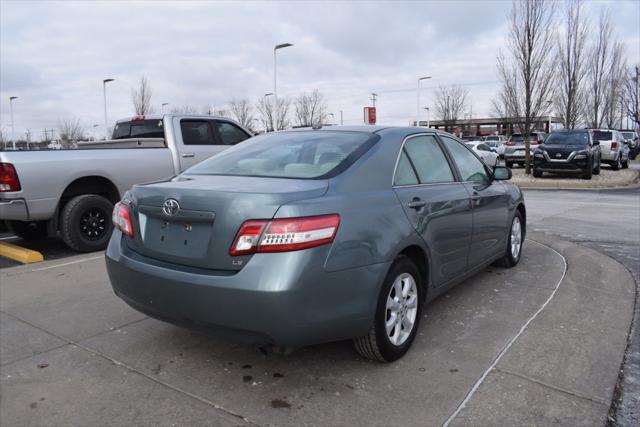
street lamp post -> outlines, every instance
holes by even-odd
[[[426,109],[427,115],[427,128],[430,128],[430,108],[428,107],[424,107],[425,111]]]
[[[18,97],[16,96],[10,96],[9,101],[10,99],[10,113],[11,125],[11,129],[12,147],[15,152],[16,149],[15,137],[14,122],[13,110],[12,106],[13,100],[18,99]]]
[[[419,126],[420,105],[420,82],[423,80],[431,79],[431,76],[422,76],[424,77],[419,77],[417,81],[417,99],[416,120],[416,127]]]
[[[169,103],[165,102],[166,103],[162,103],[161,105],[161,109],[163,116],[164,114],[164,110],[165,106],[169,105]]]
[[[343,123],[343,110],[340,110],[340,124],[342,127]]]
[[[265,93],[263,96],[264,100],[265,114],[268,110],[267,98],[268,96],[272,96],[275,94],[271,93]],[[268,122],[265,121],[265,133],[267,133],[269,132],[268,127]],[[276,112],[272,110],[271,115],[272,121],[273,119],[273,114]],[[269,116],[265,117],[268,118],[268,117]],[[275,130],[275,125],[274,128]]]
[[[333,125],[334,121],[335,121],[335,117],[334,113],[328,113],[327,115],[332,117],[330,118],[332,118],[329,124],[332,125]]]
[[[275,104],[275,122],[274,131],[278,131],[278,108],[277,85],[277,50],[293,46],[293,44],[287,43],[282,43],[284,44],[279,44],[274,47],[274,73],[273,77],[274,81],[274,88],[273,92]]]
[[[103,91],[104,111],[105,133],[105,140],[106,140],[110,137],[107,135],[108,129],[108,120],[107,111],[106,90],[106,84],[115,80],[116,79],[108,78],[107,79],[103,79]]]

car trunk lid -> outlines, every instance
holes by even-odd
[[[294,201],[321,196],[327,191],[328,180],[315,180],[202,175],[185,175],[171,181],[146,185],[135,186],[130,192],[134,211],[134,238],[126,238],[129,247],[142,255],[170,263],[194,267],[218,270],[240,270],[252,255],[233,257],[229,256],[229,249],[237,232],[244,221],[251,219],[271,219],[281,205]]]

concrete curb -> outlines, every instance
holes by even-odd
[[[636,184],[637,184],[640,179],[640,170],[630,170],[634,173],[632,176],[624,180],[608,182],[601,182],[603,183],[589,181],[579,182],[564,182],[560,179],[544,178],[538,178],[536,182],[518,182],[518,180],[513,180],[512,182],[522,188],[531,189],[554,189],[563,190],[586,189],[603,189],[622,188]]]
[[[565,258],[568,268],[555,296],[487,376],[486,380],[454,421],[452,425],[600,425],[606,423],[627,344],[627,338],[634,308],[635,282],[628,270],[615,260],[592,249],[545,235],[532,233],[529,238],[555,250]]]

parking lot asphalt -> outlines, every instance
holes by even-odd
[[[540,235],[543,244],[528,241],[521,264],[513,270],[490,268],[429,305],[412,351],[397,363],[385,365],[360,359],[347,341],[301,349],[288,356],[261,353],[256,348],[230,343],[150,319],[130,309],[110,291],[101,254],[83,255],[41,264],[4,269],[0,274],[0,364],[1,411],[3,420],[11,425],[163,424],[356,425],[425,425],[512,424],[602,424],[606,418],[625,345],[633,308],[634,283],[626,268],[593,250]]]
[[[4,425],[174,424],[236,425],[250,423],[262,425],[524,425],[604,425],[614,393],[618,425],[638,425],[638,362],[627,339],[632,316],[640,258],[639,189],[607,191],[526,191],[530,237],[540,243],[527,241],[521,265],[512,270],[490,268],[438,299],[427,308],[414,348],[396,364],[382,365],[360,359],[347,341],[300,349],[289,356],[262,354],[259,350],[188,331],[146,317],[134,311],[113,295],[107,280],[101,253],[74,255],[60,251],[60,258],[37,264],[0,269],[0,413]],[[626,348],[627,366],[616,390],[616,381]]]

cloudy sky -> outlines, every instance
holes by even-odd
[[[13,103],[17,137],[30,128],[34,140],[42,138],[42,129],[56,127],[60,120],[76,116],[87,130],[95,123],[103,127],[102,78],[115,78],[107,90],[109,121],[132,115],[131,91],[142,75],[147,77],[153,90],[152,102],[158,110],[165,101],[174,107],[189,104],[201,110],[206,104],[223,110],[230,99],[246,97],[255,100],[273,89],[273,45],[286,42],[296,45],[278,52],[278,95],[294,97],[301,92],[319,89],[327,98],[328,110],[338,116],[343,109],[345,125],[362,122],[362,107],[369,104],[370,92],[378,93],[378,123],[406,125],[416,116],[416,78],[427,74],[433,77],[423,85],[422,105],[433,106],[433,90],[439,85],[463,85],[468,88],[474,117],[489,115],[490,101],[498,86],[494,59],[505,43],[509,1],[349,2],[150,2],[52,2],[0,1],[0,126],[9,134],[9,96],[21,97]],[[629,64],[640,63],[640,2],[633,0],[606,1],[586,0],[586,7],[594,22],[600,7],[609,7],[618,37],[624,42]]]

